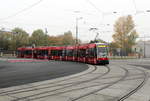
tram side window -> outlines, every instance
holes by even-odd
[[[32,52],[35,54],[37,54],[37,51],[35,50]]]
[[[44,50],[43,54],[46,55],[48,55],[48,50]]]
[[[75,48],[73,51],[73,56],[77,57],[79,54],[79,50],[78,52]]]
[[[62,55],[63,57],[66,56],[66,50],[62,50]]]
[[[23,55],[23,51],[18,50],[17,52],[17,56],[22,56]]]
[[[62,56],[62,50],[52,50],[51,53],[52,56]],[[48,54],[48,53],[47,52],[47,54]]]
[[[86,57],[86,50],[84,50],[86,49],[82,50],[82,57]]]
[[[38,55],[41,55],[41,51],[39,49],[38,51]]]
[[[81,49],[80,51],[79,49],[79,57],[85,57],[86,55],[86,50],[85,49]]]
[[[87,49],[87,57],[90,57],[90,49]]]
[[[48,50],[40,50],[39,53],[39,55],[45,56],[43,55],[48,55]]]
[[[38,55],[42,55],[42,51],[40,50],[38,50]]]
[[[32,50],[26,50],[25,53],[27,55],[31,55],[32,54]]]
[[[79,49],[78,52],[78,56],[81,57],[81,53]]]
[[[45,50],[45,55],[48,55],[48,50]]]
[[[57,51],[56,50],[52,50],[51,53],[52,56],[57,56]]]
[[[57,56],[62,56],[62,50],[58,50],[57,52]]]
[[[96,55],[96,49],[94,48],[89,48],[88,51],[88,56],[91,57],[95,57]]]
[[[17,55],[21,55],[21,51],[19,49],[17,52]]]
[[[73,50],[67,50],[67,56],[73,56]]]
[[[21,54],[24,55],[25,53],[25,51],[21,51]]]
[[[71,50],[71,56],[73,56],[74,50]]]

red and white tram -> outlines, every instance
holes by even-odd
[[[75,46],[62,46],[48,47],[44,47],[28,48],[18,48],[18,57],[23,58],[31,58],[44,59],[57,60],[74,61],[86,63],[95,64],[109,64],[108,53],[108,45],[104,43],[94,43],[90,44],[87,44]]]

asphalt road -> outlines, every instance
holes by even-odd
[[[150,66],[148,65],[133,65],[135,66],[139,66],[144,68],[150,70]]]
[[[0,88],[4,88],[7,87],[20,85],[40,81],[52,79],[69,75],[84,71],[84,70],[88,69],[88,66],[84,64],[75,62],[67,62],[59,61],[41,62],[35,62],[15,63],[11,63],[4,61],[6,62],[0,62]]]
[[[126,63],[126,64],[135,66],[142,67],[142,68],[150,70],[150,59],[131,59],[129,60],[111,60],[110,63],[116,63],[114,64],[122,63]]]

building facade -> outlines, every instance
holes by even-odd
[[[140,41],[132,48],[134,52],[139,54],[143,57],[146,58],[150,58],[150,41]]]

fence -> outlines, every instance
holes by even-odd
[[[8,50],[0,50],[0,57],[16,57],[16,51]]]
[[[129,54],[126,56],[114,55],[111,53],[109,53],[109,58],[112,59],[133,59],[144,58],[144,56],[143,55],[139,53],[135,53]]]

